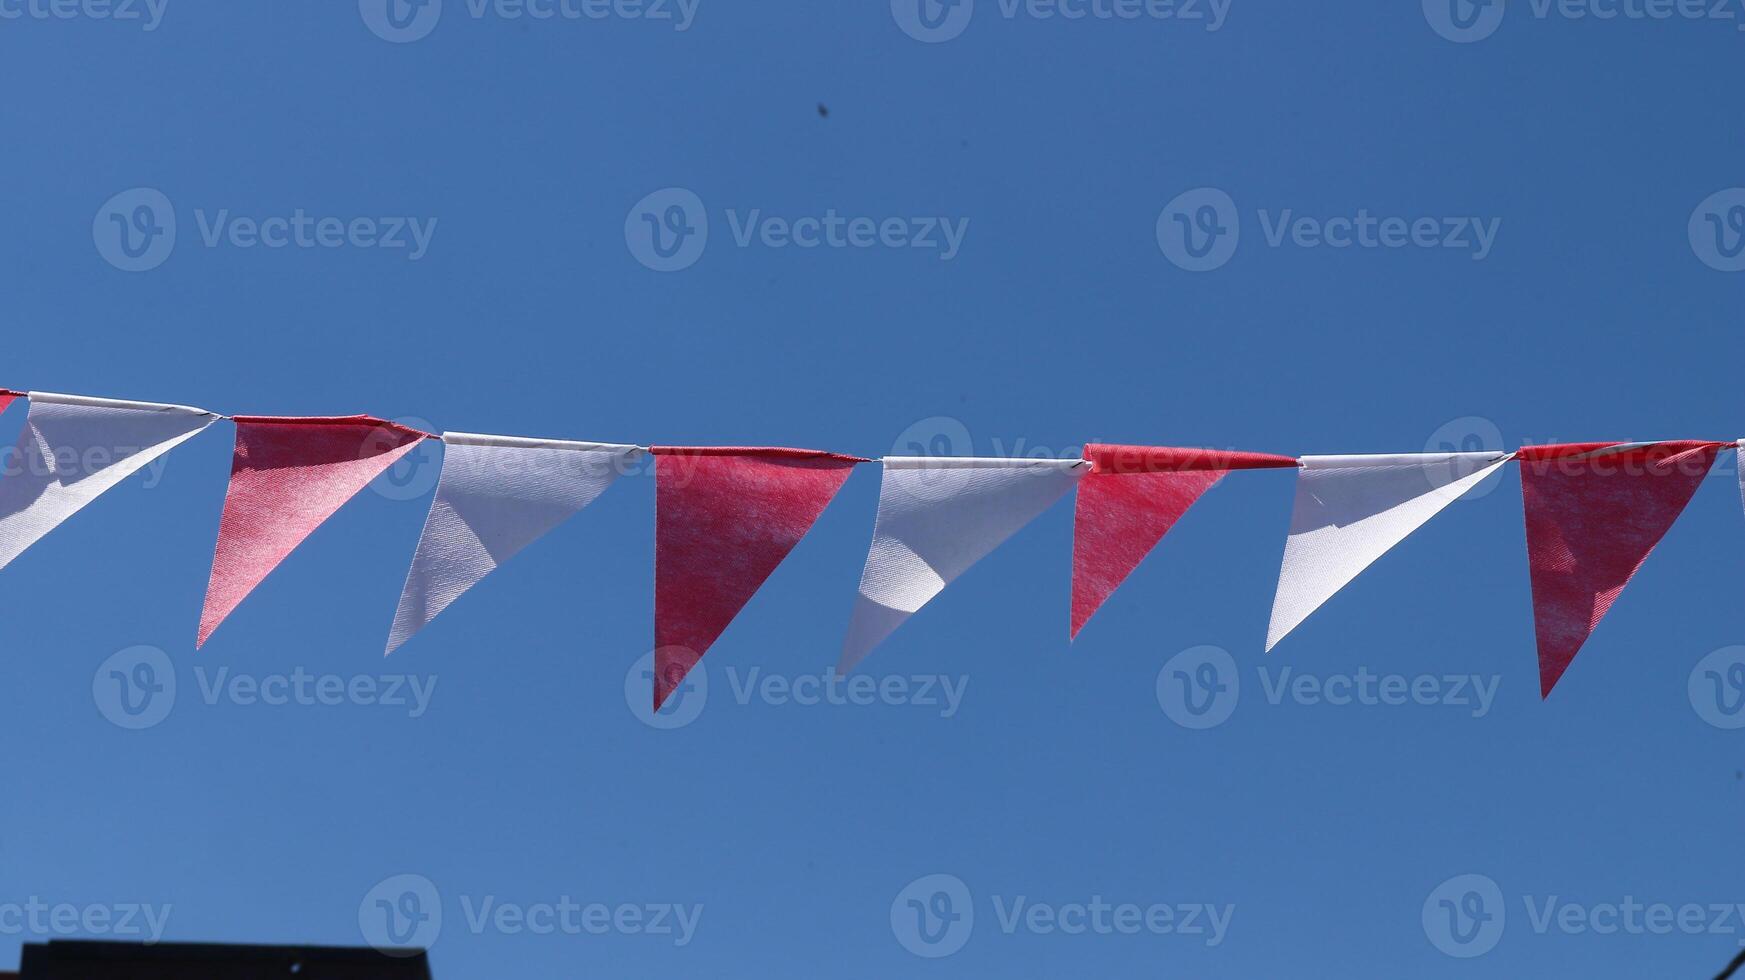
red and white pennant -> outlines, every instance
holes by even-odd
[[[1087,444],[1082,459],[885,457],[873,535],[837,669],[850,671],[947,586],[1062,497],[1076,489],[1069,635],[1074,638],[1205,492],[1235,470],[1296,468],[1296,492],[1266,643],[1269,651],[1386,552],[1512,460],[1519,464],[1542,693],[1546,697],[1709,473],[1722,449],[1745,449],[1745,440],[1541,445],[1505,452],[1303,457],[1168,447]],[[656,456],[654,707],[659,708],[816,522],[862,457],[784,448],[638,446],[453,433],[438,437],[361,414],[346,417],[236,417],[233,461],[196,645],[202,645],[290,553],[361,489],[427,439],[443,440],[443,468],[389,631],[388,651],[401,646],[498,566],[595,500],[645,451]],[[0,478],[0,569],[102,494],[224,416],[185,406],[0,389],[0,411],[22,396],[31,404],[9,468]]]

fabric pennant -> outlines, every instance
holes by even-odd
[[[25,396],[24,393],[14,391],[7,389],[0,389],[0,412],[4,412],[16,398]]]
[[[0,482],[0,569],[71,516],[134,473],[209,426],[218,416],[197,408],[36,392],[30,395],[30,409],[12,457]]]
[[[959,576],[1067,493],[1091,467],[1085,460],[995,459],[964,457],[886,457],[874,533],[837,671],[845,675],[911,616]]]
[[[1591,443],[1527,447],[1519,451],[1527,543],[1543,698],[1548,696],[1597,624],[1691,499],[1724,444],[1700,441],[1670,441],[1651,443]]]
[[[236,440],[232,469],[196,644],[200,646],[257,585],[311,533],[372,480],[430,435],[366,415],[343,417],[236,417]]]
[[[1196,449],[1091,444],[1083,451],[1092,468],[1079,484],[1076,501],[1070,637],[1075,638],[1084,625],[1164,537],[1176,521],[1229,470],[1296,467],[1295,458],[1267,454]]]
[[[460,596],[519,551],[587,506],[611,485],[640,449],[634,446],[544,440],[446,432],[441,474],[403,589],[385,652],[392,653]]]
[[[1738,470],[1738,477],[1740,488],[1742,504],[1745,504],[1745,464],[1740,464],[1736,463]],[[1740,454],[1735,460],[1745,460],[1745,439],[1738,439],[1735,444],[1735,450]]]
[[[727,447],[711,448],[657,447],[656,485],[655,710],[659,708],[827,507],[861,458],[807,450]]]
[[[1513,455],[1496,451],[1440,454],[1303,456],[1292,517],[1266,642],[1267,651],[1367,567],[1453,502],[1500,469]]]

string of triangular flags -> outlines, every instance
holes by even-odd
[[[656,457],[655,708],[659,708],[831,503],[855,466],[876,461],[821,451],[757,447],[646,447],[459,433],[431,434],[372,417],[230,417],[187,406],[0,389],[0,412],[21,396],[30,402],[25,425],[0,482],[0,569],[108,489],[224,417],[235,423],[234,454],[196,645],[202,645],[273,569],[353,496],[427,439],[445,443],[441,472],[390,629],[386,652],[392,653],[498,566],[594,501],[643,453]],[[1073,638],[1200,497],[1233,470],[1297,468],[1296,494],[1266,641],[1268,652],[1373,562],[1510,461],[1519,462],[1542,695],[1547,697],[1601,619],[1687,504],[1723,449],[1745,447],[1741,440],[1541,445],[1510,451],[1293,457],[1202,449],[1087,444],[1080,459],[885,457],[873,536],[837,669],[845,674],[963,573],[1076,487],[1070,629]]]

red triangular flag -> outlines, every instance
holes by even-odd
[[[4,412],[7,407],[18,397],[24,397],[26,393],[17,392],[7,389],[0,389],[0,412]]]
[[[196,646],[202,645],[216,628],[257,585],[315,529],[372,480],[428,436],[424,433],[363,415],[339,418],[236,417],[236,448]]]
[[[746,603],[808,531],[862,458],[813,451],[769,448],[696,448],[654,447],[651,452],[661,457],[657,465],[655,638],[656,658],[654,704],[656,711]]]
[[[1294,458],[1257,453],[1092,444],[1084,447],[1084,457],[1093,463],[1092,471],[1080,481],[1076,498],[1071,621],[1070,636],[1074,636],[1179,519],[1227,470],[1292,467],[1298,465]]]
[[[1604,614],[1687,504],[1713,464],[1721,442],[1675,441],[1643,444],[1591,443],[1527,447],[1520,450],[1521,478],[1542,694],[1546,698]]]

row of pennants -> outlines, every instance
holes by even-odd
[[[1683,509],[1722,451],[1733,442],[1547,444],[1509,452],[1291,457],[1198,449],[1088,444],[1081,460],[885,457],[874,533],[839,665],[845,673],[960,575],[1076,486],[1070,633],[1073,637],[1191,506],[1230,471],[1298,467],[1296,497],[1266,644],[1268,651],[1378,557],[1511,460],[1520,464],[1542,695],[1549,693],[1607,610]],[[444,442],[443,467],[386,644],[390,654],[500,564],[594,500],[642,453],[656,455],[655,706],[657,710],[813,524],[863,458],[794,448],[644,447],[454,433],[433,435],[361,414],[349,417],[235,417],[235,451],[197,641],[201,646],[238,605],[313,531],[374,479],[428,438]],[[0,389],[0,411],[20,396],[31,402],[14,458],[0,482],[0,568],[108,489],[225,416],[184,406]]]

